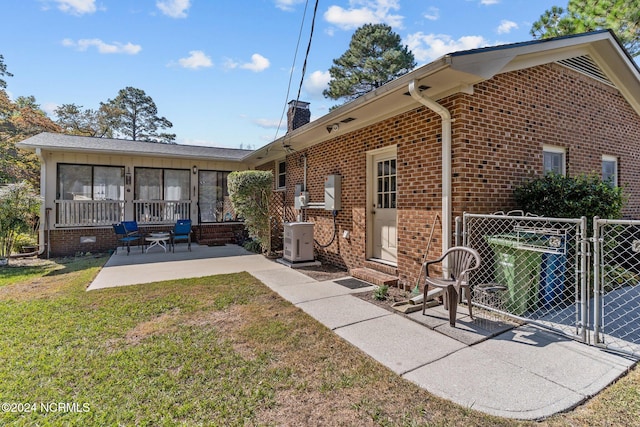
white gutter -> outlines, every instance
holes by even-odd
[[[49,242],[45,242],[45,226],[48,222],[48,213],[46,209],[46,161],[45,157],[42,153],[41,148],[36,148],[35,153],[41,161],[40,176],[40,185],[42,202],[40,209],[40,215],[39,234],[38,241],[40,242],[38,252],[38,256],[41,256],[44,252]]]
[[[408,88],[411,95],[414,99],[431,110],[440,115],[442,122],[442,226],[442,254],[451,247],[452,226],[451,193],[451,155],[452,133],[451,126],[452,120],[450,112],[444,107],[428,97],[423,97],[417,87],[417,80],[412,80],[409,84]]]

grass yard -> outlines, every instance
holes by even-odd
[[[248,274],[222,275],[84,292],[106,258],[86,257],[33,266],[0,268],[0,404],[0,425],[109,426],[241,425],[450,426],[550,425],[554,426],[637,425],[640,411],[640,375],[637,369],[580,408],[539,423],[519,422],[487,416],[433,396],[387,370],[279,296]]]

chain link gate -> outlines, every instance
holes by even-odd
[[[462,244],[477,250],[483,262],[471,279],[473,303],[484,309],[526,322],[536,324],[561,333],[574,339],[586,342],[590,339],[588,332],[589,319],[588,292],[588,242],[586,234],[586,219],[571,219],[545,218],[519,214],[478,215],[465,213],[462,222]]]
[[[594,324],[594,343],[599,346],[640,358],[640,221],[610,220],[594,218],[594,289],[593,296]]]

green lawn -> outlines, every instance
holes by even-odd
[[[223,275],[85,292],[86,287],[107,258],[86,257],[34,267],[0,267],[0,402],[8,403],[0,414],[0,425],[154,426],[197,425],[408,425],[533,425],[487,416],[434,397],[382,367],[247,274]],[[637,369],[583,407],[541,423],[547,425],[634,425],[640,412],[639,377]]]

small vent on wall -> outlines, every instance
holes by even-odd
[[[610,80],[600,68],[592,59],[591,57],[587,55],[577,57],[558,61],[556,62],[560,64],[586,75],[595,79],[601,82],[615,87],[614,83]]]

